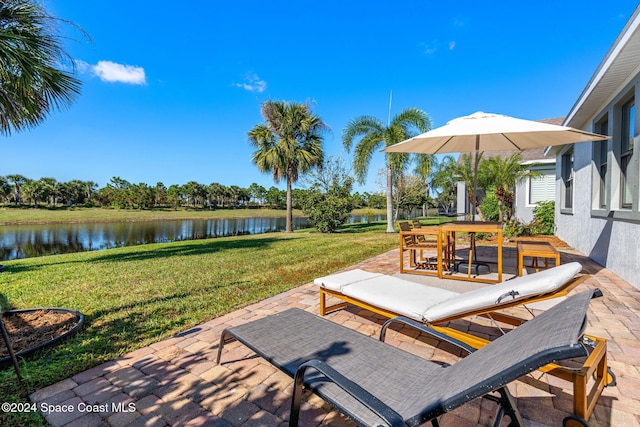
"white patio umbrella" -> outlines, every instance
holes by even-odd
[[[479,152],[488,151],[513,150],[522,150],[575,143],[610,139],[610,137],[592,133],[568,127],[510,117],[503,115],[480,112],[451,120],[445,125],[386,148],[380,151],[387,152],[401,152],[431,154],[462,152],[475,152],[474,177],[474,211],[476,202],[478,158]],[[472,212],[472,222],[476,213]]]

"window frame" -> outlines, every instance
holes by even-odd
[[[634,141],[635,131],[635,97],[633,96],[621,105],[620,122],[620,153],[619,157],[620,179],[620,208],[630,210],[633,208],[633,201],[634,197],[633,192],[633,170],[628,168],[633,168]]]
[[[574,166],[575,162],[575,154],[574,145],[570,144],[560,155],[560,167],[561,189],[561,197],[560,201],[561,209],[561,213],[568,214],[573,213],[574,206],[575,174]]]
[[[594,141],[593,146],[594,179],[593,188],[593,209],[606,210],[609,208],[609,187],[610,163],[609,154],[611,150],[610,140]],[[596,133],[604,135],[610,135],[610,124],[608,111],[598,120],[595,126]]]
[[[597,126],[607,117],[610,139],[607,145],[607,165],[605,185],[606,193],[606,206],[599,206],[600,188],[597,150],[601,147],[597,141],[592,144],[591,178],[591,217],[602,218],[640,223],[640,156],[634,152],[640,140],[640,123],[635,111],[623,120],[626,111],[631,105],[635,106],[635,100],[640,99],[640,72],[595,116],[591,126],[595,132],[602,129]],[[625,178],[630,186],[630,193],[624,201],[623,186]],[[627,132],[623,132],[623,121],[625,121]],[[625,141],[623,133],[630,133]],[[626,165],[626,172],[626,176],[623,176],[623,169]],[[623,158],[626,163],[622,164]]]

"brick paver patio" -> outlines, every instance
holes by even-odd
[[[292,380],[237,343],[226,344],[221,367],[214,363],[220,331],[226,328],[295,306],[318,314],[318,291],[312,283],[297,288],[190,329],[176,336],[143,348],[33,393],[30,399],[51,411],[44,416],[52,426],[244,426],[281,426],[287,423]],[[640,426],[640,291],[579,253],[562,251],[562,262],[579,261],[592,277],[576,290],[599,287],[605,297],[594,300],[591,306],[588,333],[608,339],[608,363],[617,376],[617,386],[605,389],[589,421],[591,426]],[[509,386],[528,425],[534,427],[562,425],[562,419],[572,411],[571,383],[534,372]],[[388,335],[387,342],[422,356],[446,361],[457,359],[441,344],[435,347],[423,337],[410,330],[401,329]],[[441,418],[441,424],[460,427],[488,425],[495,408],[492,403],[479,399]],[[352,426],[352,423],[315,396],[309,395],[303,405],[301,426]],[[327,315],[332,320],[371,336],[376,336],[384,319],[354,306]],[[394,275],[398,270],[398,251],[394,250],[350,267]],[[459,320],[461,326],[484,334],[486,326]]]

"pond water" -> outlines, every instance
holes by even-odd
[[[135,245],[242,235],[284,231],[286,218],[234,218],[232,219],[176,220],[129,222],[55,224],[0,225],[0,260],[7,260],[48,255],[107,249]],[[293,226],[296,230],[309,227],[307,218],[294,217]],[[367,217],[351,216],[349,223],[367,222]],[[384,219],[384,215],[378,215],[372,219],[376,221]]]

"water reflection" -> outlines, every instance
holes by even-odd
[[[10,225],[0,226],[0,259],[4,260],[105,249],[144,244],[265,233],[285,230],[285,218],[239,218],[233,219],[186,220],[173,220],[113,223]],[[309,227],[308,219],[304,218],[294,218],[293,226],[296,230]],[[381,215],[373,218],[355,217],[350,218],[351,223],[381,220]]]

